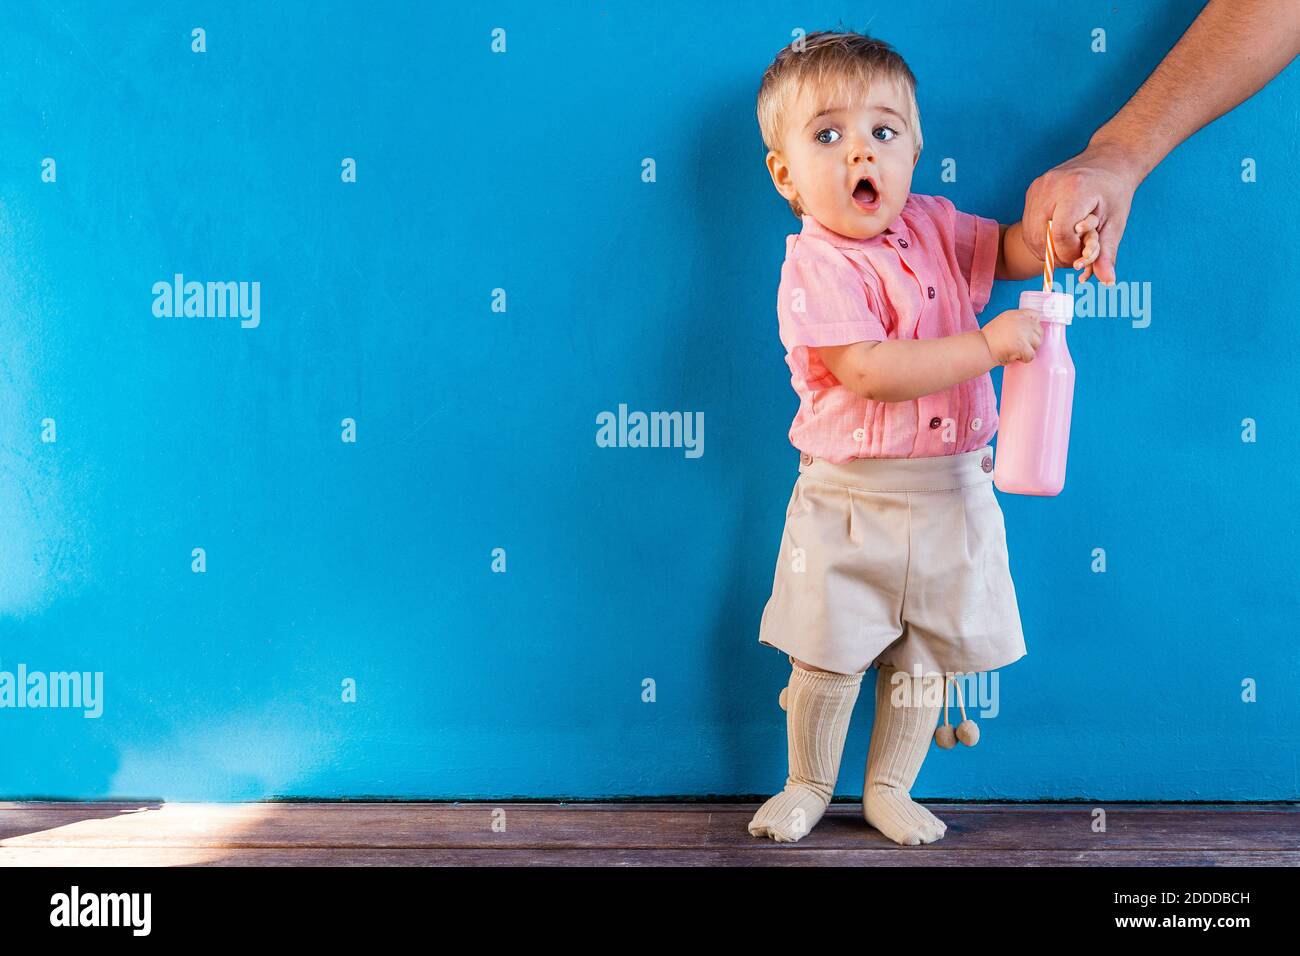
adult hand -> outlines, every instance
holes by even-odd
[[[1074,227],[1090,215],[1096,215],[1100,249],[1091,270],[1102,283],[1114,284],[1117,252],[1130,210],[1133,195],[1142,178],[1141,174],[1120,148],[1106,144],[1093,144],[1078,155],[1034,179],[1027,192],[1022,220],[1023,241],[1028,248],[1040,256],[1045,256],[1047,223],[1052,220],[1052,237],[1057,264],[1068,265],[1079,259],[1084,250],[1084,238]]]

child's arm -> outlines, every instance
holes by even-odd
[[[1022,239],[1022,223],[1018,221],[1010,226],[999,224],[1000,236],[995,278],[999,280],[1019,280],[1031,278],[1042,273],[1045,262],[1029,250]],[[1083,238],[1083,251],[1072,267],[1083,270],[1079,281],[1086,281],[1099,252],[1099,242],[1096,228],[1099,217],[1091,215],[1074,226],[1075,233]]]
[[[980,329],[934,339],[888,339],[881,341],[866,341],[840,346],[821,346],[816,350],[823,363],[841,383],[854,392],[874,401],[889,402],[907,401],[937,392],[985,373],[995,366],[1018,360],[1030,361],[1042,340],[1039,315],[1035,312],[1015,309],[1003,312]]]
[[[1000,234],[995,276],[996,280],[1023,280],[1042,273],[1045,261],[1031,252],[1022,240],[1022,227],[1019,221],[1009,226],[1003,224],[999,225]]]

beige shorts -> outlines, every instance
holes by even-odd
[[[992,485],[992,449],[988,446],[965,453],[940,457],[855,459],[839,465],[803,454],[787,512],[772,592],[761,619],[759,641],[823,670],[852,674],[882,663],[918,674],[979,672],[1010,664],[1027,654],[1009,565],[1003,516]]]

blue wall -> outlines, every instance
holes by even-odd
[[[786,235],[799,227],[767,179],[753,105],[761,72],[795,27],[866,29],[896,44],[917,73],[925,145],[914,188],[1010,223],[1031,178],[1074,153],[1139,84],[1196,15],[1200,2],[948,3],[393,4],[59,3],[7,11],[0,49],[0,670],[102,672],[103,715],[68,708],[0,709],[0,797],[250,799],[279,796],[459,798],[768,795],[785,779],[784,657],[755,641],[798,458],[785,437],[796,406],[776,329],[775,294]],[[1119,260],[1120,279],[1150,284],[1150,322],[1080,317],[1069,332],[1078,375],[1068,487],[1056,500],[1002,496],[1029,655],[998,674],[998,709],[976,750],[932,751],[915,792],[921,798],[1297,799],[1297,385],[1294,235],[1300,75],[1295,69],[1176,151],[1139,190]],[[628,408],[703,412],[705,450],[597,447],[596,415]],[[155,317],[152,286],[179,273],[192,280],[259,282],[260,320]],[[871,718],[869,677],[845,753],[839,794],[859,794]],[[1012,306],[1029,283],[1000,283],[984,319]],[[1090,51],[1092,28],[1107,30],[1107,53]],[[942,158],[957,160],[957,182],[940,182]],[[490,52],[494,27],[507,30],[507,53]],[[191,52],[191,28],[206,29],[206,53]],[[342,158],[357,160],[356,183],[341,182]],[[656,159],[657,182],[641,182],[642,158]],[[1242,158],[1257,161],[1258,182],[1242,182]],[[1242,419],[1257,420],[1258,441],[1242,442]],[[492,549],[506,549],[506,573],[492,573]]]

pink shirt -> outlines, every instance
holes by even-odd
[[[836,234],[805,213],[801,233],[789,235],[778,295],[779,333],[800,405],[789,433],[790,442],[803,453],[838,463],[854,458],[920,457],[958,454],[988,445],[999,422],[994,389],[988,372],[939,392],[901,403],[871,401],[842,386],[811,348],[869,340],[939,338],[980,328],[975,318],[991,295],[999,242],[999,224],[993,220],[957,211],[948,198],[911,193],[900,215],[877,237],[857,239]]]

